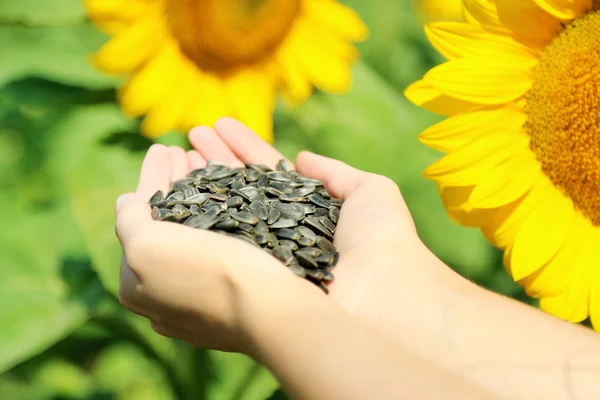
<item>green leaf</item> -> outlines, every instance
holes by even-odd
[[[35,76],[57,81],[65,84],[93,88],[107,88],[115,86],[116,81],[106,77],[98,72],[89,64],[88,59],[91,54],[99,48],[106,39],[102,34],[89,24],[51,28],[29,28],[17,25],[0,25],[0,87],[12,80]]]
[[[3,328],[0,332],[0,374],[20,362],[40,353],[64,337],[87,320],[94,305],[103,294],[103,289],[88,269],[76,269],[68,259],[73,225],[65,212],[41,212],[14,202],[14,193],[4,193],[0,199],[0,209],[4,210],[1,217],[7,229],[0,230],[0,265],[2,269],[2,278],[0,282],[0,324]]]
[[[120,146],[111,146],[103,143],[112,133],[125,132],[133,128],[134,123],[123,116],[115,105],[102,105],[77,108],[55,127],[54,132],[56,136],[49,165],[62,180],[66,192],[69,196],[73,213],[83,232],[93,264],[107,290],[118,297],[119,267],[121,259],[121,249],[114,232],[114,206],[116,198],[121,194],[135,190],[142,158],[142,153],[133,153]]]
[[[315,96],[304,106],[288,113],[312,139],[309,146],[325,155],[342,160],[358,168],[387,176],[397,182],[415,221],[421,237],[429,248],[441,258],[462,273],[471,277],[481,275],[497,265],[497,252],[483,238],[479,231],[458,226],[448,218],[434,184],[422,177],[422,170],[441,156],[420,143],[417,138],[418,133],[433,122],[429,113],[414,106],[387,84],[370,67],[360,62],[354,70],[355,84],[351,93],[343,96],[320,94]],[[293,140],[294,130],[280,133],[289,140]]]
[[[0,23],[18,23],[26,25],[45,26],[74,24],[85,19],[85,13],[82,0],[2,0],[0,3]]]
[[[211,353],[211,358],[215,375],[215,379],[211,381],[208,390],[208,399],[213,400],[263,400],[277,388],[278,384],[276,380],[267,369],[258,364],[250,358],[240,354],[227,353],[215,351]]]

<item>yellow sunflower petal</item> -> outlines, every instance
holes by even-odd
[[[574,19],[583,16],[584,12],[592,8],[592,0],[534,0],[539,7],[551,15],[559,19],[566,21]]]
[[[468,203],[469,206],[475,208],[486,208],[490,209],[499,207],[510,203],[518,199],[526,192],[531,189],[541,172],[541,166],[533,154],[525,149],[521,155],[508,160],[489,173],[484,180],[477,185],[471,194]]]
[[[425,32],[430,42],[435,49],[448,59],[452,59],[461,58],[467,56],[487,54],[519,54],[526,57],[536,54],[536,52],[511,37],[511,32],[505,29],[496,27],[476,25],[458,22],[438,22],[425,25]]]
[[[481,224],[482,232],[487,239],[499,248],[504,249],[514,242],[517,233],[527,217],[545,197],[548,190],[554,188],[545,175],[540,175],[535,185],[519,200],[496,209],[489,216],[488,220]]]
[[[350,90],[352,83],[352,78],[350,66],[348,62],[339,56],[328,51],[319,45],[319,38],[318,33],[311,30],[307,24],[299,23],[296,29],[296,39],[292,42],[296,52],[303,55],[300,59],[301,64],[304,68],[306,74],[314,85],[320,89],[332,93],[345,93]]]
[[[590,296],[595,270],[598,264],[599,250],[597,245],[598,235],[593,233],[596,228],[588,223],[587,230],[587,234],[583,237],[583,241],[578,243],[571,266],[571,272],[566,290],[558,296],[541,299],[540,304],[541,309],[562,319],[572,322],[577,323],[586,319],[590,313]]]
[[[369,30],[361,18],[359,14],[352,9],[336,1],[330,0],[304,0],[304,7],[306,14],[311,18],[318,21],[332,31],[351,41],[361,41],[366,40],[369,34]]]
[[[217,77],[211,74],[203,72],[196,69],[193,73],[193,80],[189,83],[192,85],[191,89],[194,94],[188,107],[188,114],[185,118],[185,123],[188,128],[202,125],[207,126],[212,126],[219,119],[225,117],[230,116],[228,108],[226,88],[226,84]]]
[[[273,119],[272,115],[274,107],[274,96],[273,83],[269,74],[259,69],[256,69],[237,74],[226,82],[230,102],[233,112],[231,115],[243,122],[263,139],[271,143],[273,142],[273,134],[272,129]]]
[[[430,111],[434,113],[446,116],[450,116],[480,109],[481,105],[453,98],[447,95],[440,90],[434,87],[428,82],[424,80],[420,80],[410,85],[404,92],[405,97],[414,104]]]
[[[281,50],[278,56],[278,63],[281,69],[281,73],[285,86],[285,98],[288,103],[293,106],[299,105],[307,99],[311,94],[313,89],[311,83],[305,75],[298,59],[300,57],[293,52],[288,51],[289,47],[285,46]]]
[[[463,0],[465,18],[468,22],[476,24],[495,26],[501,26],[497,12],[496,6],[493,1],[487,0]]]
[[[562,246],[575,216],[575,212],[571,200],[564,197],[556,188],[549,188],[543,200],[525,218],[515,236],[511,260],[511,273],[514,279],[518,281],[535,272],[558,252]]]
[[[600,332],[600,271],[598,267],[598,263],[596,258],[596,263],[592,272],[593,275],[591,288],[590,289],[589,312],[592,324],[594,328],[597,332]],[[599,240],[600,238],[596,239]]]
[[[446,153],[455,151],[462,148],[473,140],[493,132],[504,131],[519,131],[526,121],[527,115],[524,113],[511,107],[506,107],[499,109],[474,111],[453,116],[423,131],[419,136],[420,141],[429,147]]]
[[[133,117],[137,117],[147,112],[155,101],[161,96],[166,87],[172,86],[176,76],[174,73],[177,69],[177,65],[173,63],[178,59],[177,55],[178,51],[175,44],[171,43],[170,45],[163,46],[153,58],[132,75],[127,82],[119,91],[119,98],[121,106],[126,115]]]
[[[470,57],[449,61],[432,69],[425,75],[424,80],[432,86],[449,96],[468,102],[491,105],[506,104],[524,95],[530,88],[532,83],[531,70],[535,64],[535,60],[514,55],[506,56]]]
[[[541,48],[550,42],[561,26],[561,22],[544,11],[540,8],[531,0],[504,0],[496,2],[498,16],[502,26],[507,28],[516,34],[517,39],[537,48]]]
[[[148,12],[149,7],[155,7],[152,0],[84,0],[84,4],[86,11],[92,22],[104,32],[108,34],[115,34],[128,27],[134,19]]]
[[[172,72],[176,78],[173,84],[165,87],[160,95],[153,104],[146,116],[141,127],[142,134],[150,138],[155,138],[167,133],[178,129],[182,127],[186,105],[194,94],[191,91],[191,87],[187,83],[192,78],[189,68],[185,68],[185,63],[180,61],[173,61],[173,67]]]
[[[572,274],[575,266],[577,265],[576,260],[577,254],[589,231],[585,225],[581,216],[576,216],[568,237],[565,241],[565,244],[553,258],[535,273],[523,279],[519,282],[525,289],[528,295],[535,298],[553,297],[558,296],[565,292],[569,282],[569,278]]]
[[[460,171],[473,164],[484,159],[487,164],[498,164],[514,155],[516,150],[526,148],[529,138],[527,135],[518,135],[513,132],[500,132],[487,135],[484,137],[475,140],[463,148],[453,153],[447,155],[427,168],[424,173],[426,177],[436,180],[441,179],[446,175],[455,171]]]
[[[149,58],[158,46],[160,46],[161,39],[155,18],[143,18],[131,25],[121,33],[111,39],[93,56],[92,61],[97,67],[109,73],[116,74],[126,73],[131,71],[139,66]]]
[[[463,226],[472,227],[481,227],[489,218],[489,210],[479,210],[479,209],[468,212],[461,208],[468,199],[475,186],[465,187],[447,186],[449,187],[439,187],[441,197],[450,218],[456,223]]]

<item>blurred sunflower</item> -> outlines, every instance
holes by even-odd
[[[341,93],[349,90],[351,83],[350,64],[358,58],[358,52],[351,42],[364,40],[368,34],[367,28],[355,12],[334,0],[85,0],[87,12],[93,22],[112,38],[93,58],[94,65],[107,73],[115,75],[127,74],[128,78],[119,93],[121,107],[128,116],[137,117],[146,114],[141,131],[149,137],[155,137],[175,129],[187,130],[196,125],[212,125],[219,117],[230,116],[242,120],[268,141],[272,140],[272,114],[279,89],[290,103],[299,104],[310,96],[313,86],[331,93]]]
[[[459,21],[463,20],[463,9],[462,0],[413,0],[414,6],[421,19],[425,21],[437,21],[442,20]]]
[[[448,154],[425,171],[426,176],[436,181],[449,214],[458,223],[479,228],[490,241],[505,251],[504,263],[511,276],[524,287],[529,295],[540,299],[541,309],[569,321],[580,322],[590,317],[595,330],[600,330],[600,1],[584,0],[464,0],[466,23],[447,22],[427,25],[426,32],[433,46],[450,61],[433,69],[406,90],[406,96],[417,105],[450,118],[424,131],[419,137],[425,144]]]

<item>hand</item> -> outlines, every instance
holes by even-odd
[[[189,171],[206,165],[205,159],[220,159],[233,165],[239,163],[212,130],[208,131],[200,129],[200,136],[207,134],[214,135],[202,141],[202,155],[196,151],[185,153],[182,148],[153,145],[145,157],[137,190],[118,199],[116,209],[116,232],[125,253],[121,266],[120,299],[123,305],[132,311],[150,319],[153,329],[164,336],[182,339],[197,347],[251,353],[253,344],[249,342],[246,328],[252,321],[256,311],[275,305],[281,306],[287,295],[301,299],[305,296],[327,304],[326,297],[316,286],[307,285],[283,267],[279,261],[248,243],[202,230],[193,229],[177,224],[152,220],[148,199],[158,190],[168,191],[171,182],[184,177]],[[192,137],[197,143],[199,132],[193,132]]]

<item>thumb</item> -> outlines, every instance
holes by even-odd
[[[297,156],[296,163],[296,168],[299,173],[306,176],[323,181],[328,191],[335,197],[345,199],[365,182],[369,175],[368,173],[354,168],[341,161],[318,155],[307,151],[303,151]]]
[[[153,221],[151,215],[151,210],[149,205],[146,200],[136,193],[128,193],[118,197],[116,204],[116,234],[123,245],[137,232],[142,230],[148,223]]]

